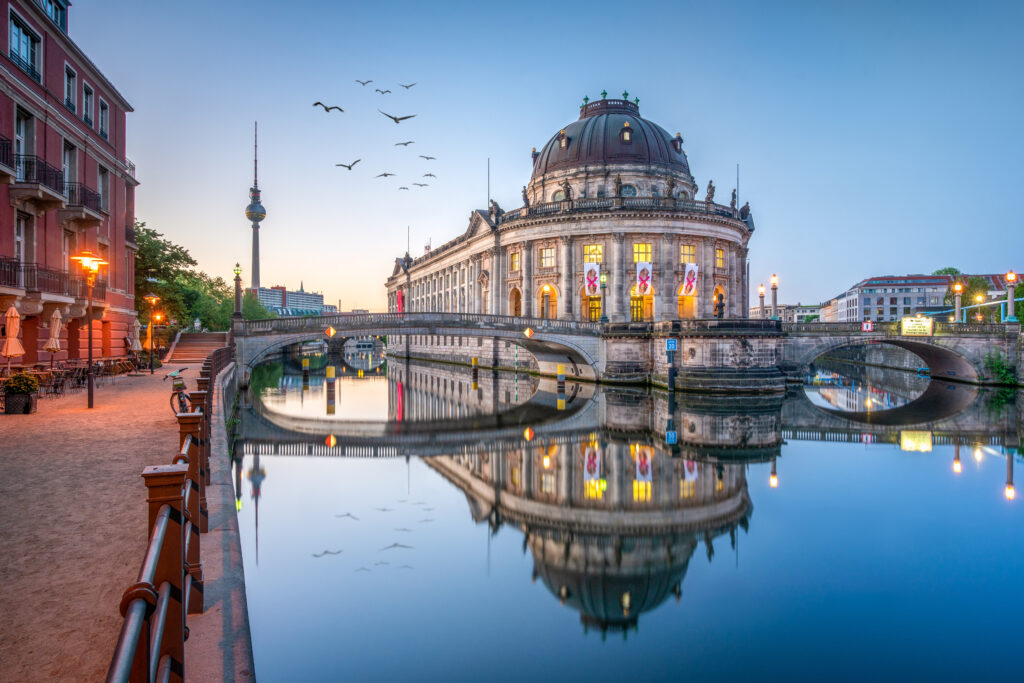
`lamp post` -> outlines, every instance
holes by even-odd
[[[962,310],[962,304],[963,284],[957,281],[953,286],[955,306],[954,318],[956,322],[961,322]]]
[[[1016,323],[1018,321],[1015,315],[1015,303],[1014,298],[1017,275],[1012,269],[1006,273],[1007,291],[1007,304],[1006,317],[1003,322],[1010,323]]]
[[[981,305],[984,301],[984,295],[978,293],[975,297],[976,304]],[[983,312],[979,309],[975,317],[978,322],[982,322],[984,318]]]
[[[235,275],[234,282],[234,297],[234,312],[232,317],[238,319],[242,319],[242,294],[240,273],[243,271],[237,261],[233,271]]]
[[[88,359],[87,384],[88,408],[92,409],[94,405],[94,384],[93,351],[92,299],[92,295],[96,277],[100,266],[109,265],[106,261],[89,250],[85,250],[70,259],[80,262],[79,263],[86,275],[87,289],[87,307],[86,314],[88,325]]]
[[[544,319],[548,318],[548,314],[550,291],[550,285],[544,284],[542,290],[542,305],[541,318]]]
[[[599,319],[599,322],[605,323],[609,321],[606,311],[607,300],[606,299],[606,292],[607,274],[601,271],[600,276],[601,298],[601,315]]]
[[[758,286],[759,302],[759,317],[763,319],[765,316],[765,287],[763,283]]]
[[[777,307],[778,275],[773,273],[770,280],[772,295],[772,306],[771,313],[772,311],[771,320],[778,320]]]
[[[152,293],[148,293],[144,298],[145,301],[150,304],[150,315],[149,319],[150,337],[150,344],[149,367],[151,375],[154,374],[154,360],[153,362],[155,332],[153,328],[155,305],[161,300],[160,297]]]

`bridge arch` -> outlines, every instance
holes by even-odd
[[[866,346],[870,344],[885,344],[906,350],[918,357],[929,370],[932,378],[972,382],[977,382],[983,370],[977,360],[972,360],[956,350],[949,348],[934,341],[915,341],[903,338],[883,337],[879,338],[865,337],[838,336],[818,339],[811,343],[800,344],[798,340],[793,340],[797,348],[794,359],[796,370],[802,373],[816,360],[831,351],[847,347]]]

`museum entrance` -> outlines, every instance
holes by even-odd
[[[682,285],[679,289],[677,301],[677,314],[679,319],[694,319],[698,317],[697,295],[684,296],[683,291],[686,285]]]
[[[510,293],[509,298],[509,315],[516,317],[522,317],[522,299],[520,291],[517,288],[513,288]]]
[[[630,320],[634,322],[648,321],[653,320],[653,312],[654,292],[653,288],[649,288],[649,292],[645,295],[641,296],[637,295],[635,284],[631,290],[630,305]]]

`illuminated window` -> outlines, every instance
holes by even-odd
[[[680,263],[695,263],[695,246],[691,245],[685,244],[680,246]]]
[[[555,264],[555,252],[554,248],[542,248],[541,251],[540,267],[553,267]]]
[[[519,252],[515,252],[511,254],[511,262],[510,271],[515,272],[519,271],[520,267],[520,256]]]
[[[629,126],[630,126],[628,121],[623,123],[623,127],[620,131],[620,142],[623,144],[632,144],[632,131]]]
[[[516,488],[520,488],[520,468],[517,466],[513,466],[511,469],[511,481],[512,485]]]
[[[603,497],[603,493],[607,487],[607,483],[605,479],[601,479],[599,480],[590,480],[584,482],[584,498],[590,500],[601,500]]]
[[[651,262],[652,248],[651,243],[633,243],[633,263],[647,262]]]
[[[551,495],[555,494],[555,478],[554,474],[548,473],[543,473],[541,477],[541,488],[543,493]]]
[[[724,487],[724,482],[722,478],[717,478],[719,479],[716,479],[715,491],[719,493],[723,491]]]
[[[680,482],[680,499],[688,499],[693,497],[695,493],[695,481],[682,479]]]
[[[603,245],[597,244],[591,245],[584,245],[583,248],[584,262],[601,263],[603,262]]]
[[[717,248],[715,250],[715,267],[719,269],[725,269],[725,253],[723,249]]]
[[[651,498],[652,485],[651,482],[643,482],[634,480],[633,485],[633,500],[636,502],[649,502]]]

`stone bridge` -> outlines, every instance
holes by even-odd
[[[745,391],[779,392],[785,384],[784,375],[800,375],[820,355],[844,346],[884,343],[906,349],[920,358],[932,377],[979,384],[995,383],[985,365],[986,357],[996,351],[1022,384],[1022,349],[1020,324],[934,323],[931,336],[901,335],[898,323],[876,323],[872,332],[862,331],[860,323],[783,323],[771,320],[730,319],[720,320],[684,320],[653,323],[603,323],[459,313],[411,312],[407,313],[350,314],[251,321],[236,320],[232,327],[238,365],[247,373],[269,355],[288,345],[323,338],[328,327],[339,337],[389,336],[405,342],[389,343],[388,354],[408,357],[411,336],[501,339],[525,348],[536,359],[540,375],[555,376],[559,365],[564,365],[566,377],[591,381],[667,385],[670,371],[666,358],[666,342],[673,338],[679,346],[672,365],[675,387],[707,393]],[[467,364],[478,351],[462,346],[453,348],[455,361]],[[478,358],[481,366],[499,367],[496,350],[494,358]]]

